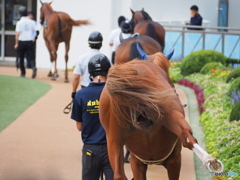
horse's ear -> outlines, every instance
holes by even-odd
[[[130,7],[130,11],[132,12],[133,15],[135,13]]]
[[[139,43],[137,43],[137,50],[139,54],[140,59],[144,60],[148,60],[146,59],[150,56],[148,55],[147,55],[139,45]]]
[[[42,4],[44,3],[40,0],[40,3]]]
[[[53,1],[52,1],[48,4],[51,5]]]
[[[165,55],[168,60],[170,60],[174,53],[174,49],[172,49],[169,53]]]
[[[142,8],[142,11],[144,11],[144,8]]]

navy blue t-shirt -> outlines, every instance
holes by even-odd
[[[73,107],[71,117],[74,120],[78,122],[82,122],[82,132],[81,134],[83,143],[92,144],[102,144],[106,143],[106,135],[105,131],[100,123],[99,116],[99,100],[100,96],[105,84],[105,82],[99,83],[95,83],[91,82],[87,87],[80,90],[76,93],[73,103]]]
[[[197,15],[193,17],[191,17],[190,21],[190,25],[197,25],[201,26],[202,24],[202,18],[200,14]]]

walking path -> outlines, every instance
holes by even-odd
[[[47,76],[48,71],[38,70],[38,74],[36,80],[44,81],[52,85],[52,89],[37,101],[17,118],[17,119],[0,133],[0,180],[79,180],[81,176],[81,148],[82,144],[80,135],[75,126],[75,122],[69,118],[71,116],[62,113],[63,108],[71,101],[71,87],[72,73],[69,73],[70,83],[64,83],[64,74],[59,72],[61,80],[51,81]],[[180,180],[196,180],[193,158],[193,152],[183,147],[182,154],[182,164]],[[153,165],[148,167],[148,179],[153,180],[157,179],[168,180],[165,167]],[[16,72],[16,68],[6,67],[0,67],[0,74],[15,76],[19,76],[20,72]],[[186,97],[183,91],[177,88],[178,93],[183,104],[187,103]],[[132,177],[131,169],[129,164],[125,164],[126,173],[128,178],[131,179]],[[27,78],[31,78],[31,70],[27,70]],[[186,107],[186,117],[188,121],[188,112]]]

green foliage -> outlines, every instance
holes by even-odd
[[[230,121],[239,120],[240,120],[240,110],[239,112],[240,108],[240,101],[238,101],[234,106],[231,112],[230,117]]]
[[[204,65],[210,62],[219,62],[223,64],[225,64],[227,59],[223,54],[213,50],[199,50],[201,51],[196,51],[192,53],[183,59],[181,67],[181,74],[185,76],[193,73],[200,72],[200,71]]]
[[[205,64],[200,71],[201,74],[207,74],[211,72],[213,68],[222,69],[229,69],[227,67],[218,62],[211,62],[206,64]]]
[[[240,154],[239,131],[240,131],[240,121],[229,121],[229,116],[232,110],[233,106],[232,99],[225,95],[228,91],[230,84],[225,83],[221,78],[209,74],[205,75],[197,73],[184,77],[192,82],[197,83],[200,87],[204,89],[205,103],[204,102],[205,111],[201,114],[200,121],[202,125],[205,132],[205,137],[206,147],[209,154],[223,162],[225,168],[224,172],[236,172],[240,174],[239,164]],[[232,180],[239,180],[239,177],[231,177]]]
[[[231,84],[228,92],[229,95],[232,95],[232,93],[234,90],[239,91],[240,91],[240,77],[236,78]]]
[[[230,58],[232,59],[227,59],[226,63],[228,64],[233,63],[240,63],[240,59],[236,59]]]
[[[179,66],[180,63],[179,63],[175,65],[174,63],[173,67],[172,65],[169,71],[170,76],[171,80],[175,83],[182,78],[183,78],[183,77],[180,72],[180,64]]]
[[[230,72],[228,76],[227,77],[226,82],[229,82],[235,79],[236,78],[240,77],[240,67],[238,67],[236,68]]]

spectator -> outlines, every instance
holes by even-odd
[[[119,28],[112,30],[109,37],[109,44],[112,48],[112,57],[111,61],[114,62],[115,52],[113,50],[114,40],[117,36],[118,38],[121,32],[120,24],[127,19],[123,16],[120,16],[118,19],[118,24]]]
[[[97,54],[91,58],[88,64],[88,70],[90,74],[90,78],[92,82],[85,88],[77,92],[73,102],[73,106],[71,118],[76,121],[77,128],[81,133],[82,140],[84,144],[82,150],[82,180],[98,180],[103,172],[106,180],[113,180],[113,171],[110,164],[108,156],[107,146],[106,135],[105,131],[102,126],[99,119],[99,102],[100,96],[105,84],[108,71],[111,65],[108,59],[105,55],[101,54]]]
[[[197,26],[201,26],[202,24],[202,18],[198,11],[199,10],[197,6],[195,5],[194,5],[190,8],[191,14],[190,24],[189,25]],[[196,30],[203,30],[200,28],[189,28],[187,29]]]

